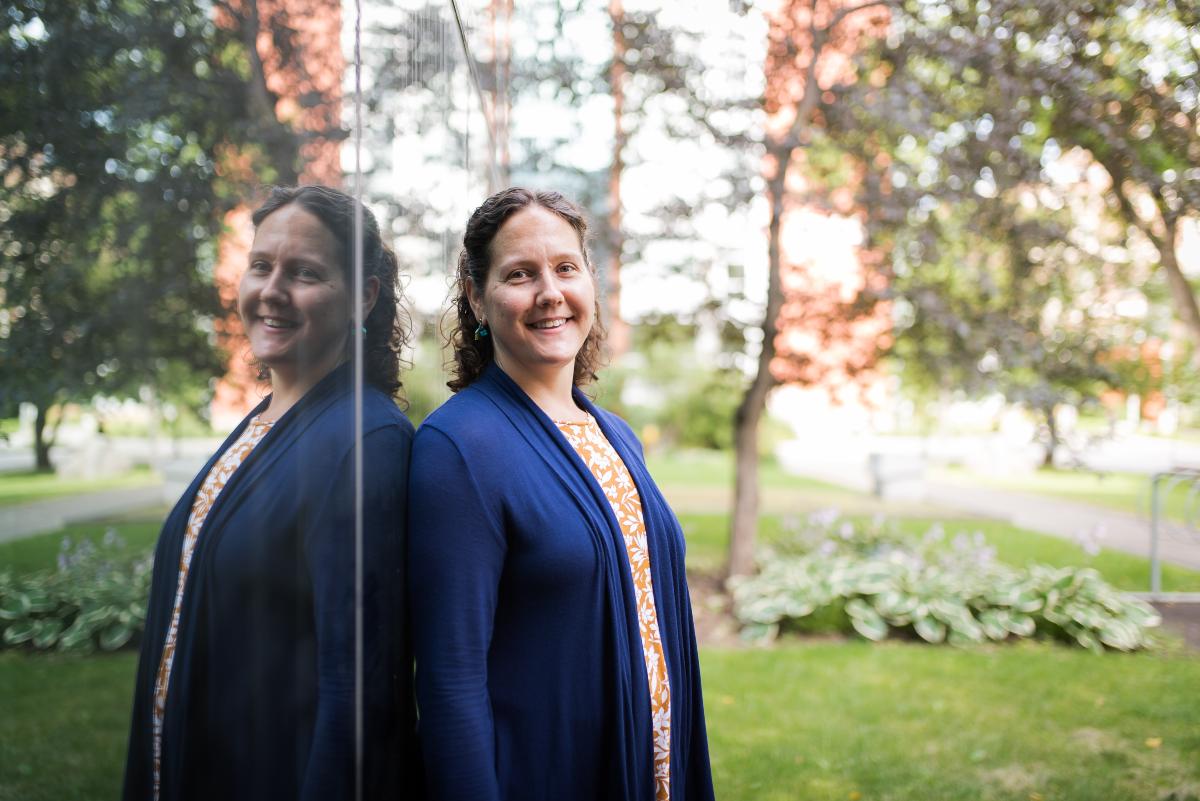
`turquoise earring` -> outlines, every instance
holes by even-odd
[[[474,339],[477,341],[487,337],[489,335],[489,331],[485,323],[481,321],[478,325],[474,332]]]

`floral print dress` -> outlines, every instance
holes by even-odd
[[[236,440],[213,466],[196,494],[188,520],[186,534],[181,548],[178,579],[172,612],[156,677],[152,712],[154,800],[159,798],[161,782],[162,735],[166,701],[179,627],[182,602],[192,558],[202,527],[217,497],[237,469],[260,441],[270,431],[273,421],[260,421],[256,416]]]
[[[646,533],[640,497],[628,470],[591,415],[585,422],[556,422],[557,426],[588,467],[604,491],[622,531],[632,575],[650,697],[654,752],[655,794],[656,801],[668,801],[670,794],[670,691],[667,667],[657,619]]]

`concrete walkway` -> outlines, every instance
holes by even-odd
[[[66,525],[148,507],[164,505],[164,488],[160,483],[147,486],[66,496],[24,504],[0,507],[0,542],[8,541],[60,529]]]
[[[1075,540],[1084,537],[1091,539],[1099,546],[1149,558],[1151,550],[1151,524],[1148,518],[1091,505],[1042,495],[932,481],[925,481],[925,496],[928,501],[976,515],[1003,520],[1021,528]],[[1162,561],[1200,571],[1200,534],[1184,532],[1179,524],[1164,524],[1159,543],[1159,553]]]
[[[918,500],[949,511],[1005,521],[1019,527],[1076,541],[1085,536],[1101,546],[1149,559],[1151,550],[1151,524],[1148,516],[1129,514],[1089,504],[1044,495],[981,487],[922,478],[906,484],[904,499],[910,503]],[[870,476],[866,458],[853,454],[832,454],[819,460],[800,448],[780,448],[777,453],[780,463],[789,472],[814,478],[863,492],[870,492]],[[1200,571],[1200,532],[1169,522],[1164,524],[1159,543],[1159,554],[1163,562]]]

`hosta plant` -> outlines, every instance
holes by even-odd
[[[85,651],[96,649],[115,650],[131,642],[142,631],[151,577],[152,554],[131,555],[114,531],[108,530],[99,546],[86,539],[74,544],[65,539],[55,569],[17,576],[8,571],[0,572],[0,646]]]
[[[839,518],[835,513],[817,513],[803,523],[791,523],[787,534],[764,555],[760,573],[733,583],[734,612],[749,639],[773,639],[783,627],[802,627],[805,619],[840,605],[850,628],[870,640],[882,640],[893,630],[909,631],[927,642],[973,643],[1031,636],[1040,632],[1098,651],[1105,649],[1134,650],[1147,645],[1147,630],[1161,622],[1153,607],[1118,593],[1091,568],[1058,568],[1036,565],[1021,569],[998,563],[981,535],[960,535],[947,544],[942,529],[936,526],[923,536],[907,535],[881,518],[865,524]]]

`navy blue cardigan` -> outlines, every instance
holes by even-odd
[[[502,370],[492,364],[474,384],[454,396],[423,423],[415,438],[409,492],[409,577],[416,662],[419,733],[431,799],[534,801],[651,801],[654,797],[652,730],[649,698],[632,581],[621,530],[598,482],[555,425]],[[593,415],[631,473],[641,499],[647,531],[655,599],[671,689],[671,794],[673,801],[706,801],[713,798],[695,637],[684,567],[684,542],[679,524],[646,470],[640,445],[626,424],[576,392],[576,402]]]
[[[202,528],[187,581],[164,721],[161,799],[182,799],[351,799],[355,789],[355,598],[353,397],[348,366],[332,372],[279,420],[235,472],[217,499]],[[370,798],[406,797],[406,784],[415,781],[405,756],[415,752],[402,567],[406,474],[413,427],[388,397],[368,387],[363,400],[364,627],[363,631],[364,781]],[[144,801],[152,798],[152,693],[176,590],[181,545],[195,493],[216,460],[246,428],[247,417],[206,464],[165,521],[159,540],[137,678],[123,798]]]

